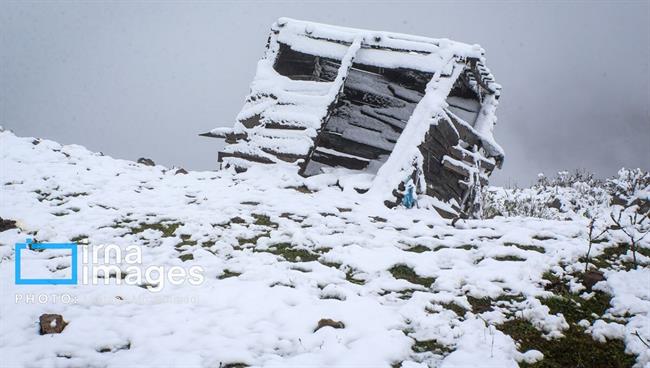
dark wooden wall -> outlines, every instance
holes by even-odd
[[[417,104],[423,97],[426,85],[433,74],[406,69],[388,69],[358,64],[353,64],[343,85],[343,89],[316,139],[310,157],[306,157],[303,171],[313,164],[318,166],[343,167],[355,170],[366,170],[373,163],[381,163],[387,159]],[[481,142],[470,126],[475,122],[462,123],[456,115],[450,114],[449,118],[441,117],[437,124],[431,126],[423,141],[418,147],[424,158],[422,173],[426,182],[426,194],[447,202],[454,200],[458,203],[453,212],[439,210],[444,216],[451,217],[461,213],[464,208],[463,200],[468,189],[470,172],[466,168],[480,166],[486,178],[494,167],[493,160],[483,157],[477,160],[473,152],[481,152]],[[277,72],[295,80],[332,81],[336,78],[340,62],[295,51],[281,43],[280,50],[274,66]],[[465,73],[456,82],[450,95],[458,98],[453,101],[459,105],[450,107],[463,109],[463,113],[478,113],[481,97],[471,86],[469,74]],[[387,204],[396,205],[401,199],[401,192],[405,188],[401,186],[393,192],[396,201]],[[259,124],[259,119],[251,119],[246,126]],[[446,156],[458,161],[445,160]],[[414,168],[414,179],[418,169]],[[287,129],[286,125],[277,127]],[[267,128],[274,128],[267,123]]]

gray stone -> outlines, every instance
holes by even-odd
[[[345,328],[345,327],[344,323],[340,321],[336,321],[332,319],[321,319],[318,323],[318,324],[314,331],[315,332],[324,327],[331,327],[337,329],[341,329]]]
[[[58,314],[44,314],[39,317],[40,331],[40,335],[49,334],[56,334],[61,333],[68,323],[64,321],[62,315]]]
[[[585,287],[586,287],[588,291],[591,291],[593,286],[597,283],[601,281],[604,281],[605,279],[603,272],[595,270],[591,270],[584,274],[583,283]]]
[[[142,164],[148,166],[155,166],[155,162],[152,160],[148,158],[139,158],[137,161],[137,163]]]

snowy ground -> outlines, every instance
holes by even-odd
[[[552,280],[557,279],[578,298],[595,298],[593,293],[587,293],[575,275],[585,266],[577,262],[586,252],[586,221],[555,221],[526,218],[501,218],[457,223],[455,227],[426,210],[389,209],[364,203],[365,196],[344,185],[359,179],[325,175],[304,179],[288,170],[256,168],[238,176],[226,171],[179,174],[160,166],[150,167],[93,153],[77,145],[63,146],[51,141],[17,137],[8,131],[0,132],[0,218],[16,220],[18,228],[0,232],[0,365],[35,367],[118,367],[139,365],[217,367],[267,366],[290,367],[512,367],[541,360],[542,352],[527,348],[504,327],[524,323],[549,341],[562,341],[573,319],[553,311],[546,300],[553,295]],[[14,285],[14,244],[28,238],[43,242],[67,242],[74,239],[81,244],[137,245],[142,248],[142,267],[202,267],[204,280],[200,285],[142,281],[141,285],[101,285]],[[629,271],[615,264],[606,271],[607,280],[594,287],[612,295],[606,312],[579,319],[580,333],[586,335],[595,347],[620,340],[638,367],[650,367],[650,353],[640,340],[650,341],[650,271],[647,256],[639,255],[644,267]],[[62,252],[24,250],[23,273],[64,277],[70,274],[70,256]],[[38,318],[43,313],[59,313],[69,323],[61,334],[39,335]],[[324,327],[315,331],[320,320],[328,318],[343,323],[344,328]],[[595,255],[605,254],[616,245],[612,241],[596,245]],[[49,295],[45,303],[25,301],[27,295]],[[66,304],[55,298],[65,294],[74,298]]]

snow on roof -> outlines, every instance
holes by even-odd
[[[470,58],[482,60],[485,51],[478,45],[471,45],[444,39],[437,39],[390,32],[366,30],[336,26],[285,18],[280,18],[271,28],[278,33],[278,41],[288,45],[294,50],[330,58],[341,59],[348,47],[356,37],[362,36],[362,48],[354,60],[358,63],[389,68],[408,68],[430,72],[435,72],[444,66],[443,61],[453,55],[463,59]]]

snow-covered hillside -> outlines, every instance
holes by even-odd
[[[509,217],[456,222],[455,227],[428,210],[372,206],[348,184],[364,179],[336,173],[304,178],[278,167],[255,168],[238,175],[228,171],[179,173],[161,166],[146,166],[93,153],[78,145],[63,146],[51,141],[17,137],[4,130],[0,134],[0,218],[15,220],[18,227],[0,232],[0,361],[2,366],[49,367],[159,366],[210,367],[276,366],[281,367],[515,367],[521,364],[575,361],[585,366],[650,366],[650,351],[643,343],[650,340],[650,243],[643,243],[638,257],[641,267],[630,271],[616,237],[594,245],[592,252],[607,278],[588,292],[579,277],[587,247],[587,220],[577,217],[570,221]],[[115,244],[124,249],[135,244],[142,250],[142,267],[199,267],[204,271],[201,285],[145,279],[139,285],[115,284],[120,275],[112,275],[110,285],[15,285],[15,245],[29,238],[39,242],[76,242],[90,245]],[[56,250],[23,250],[23,273],[64,277],[70,273],[71,257]],[[39,335],[38,316],[47,313],[61,314],[68,324],[60,334]],[[37,301],[40,294],[48,296],[44,304]]]

